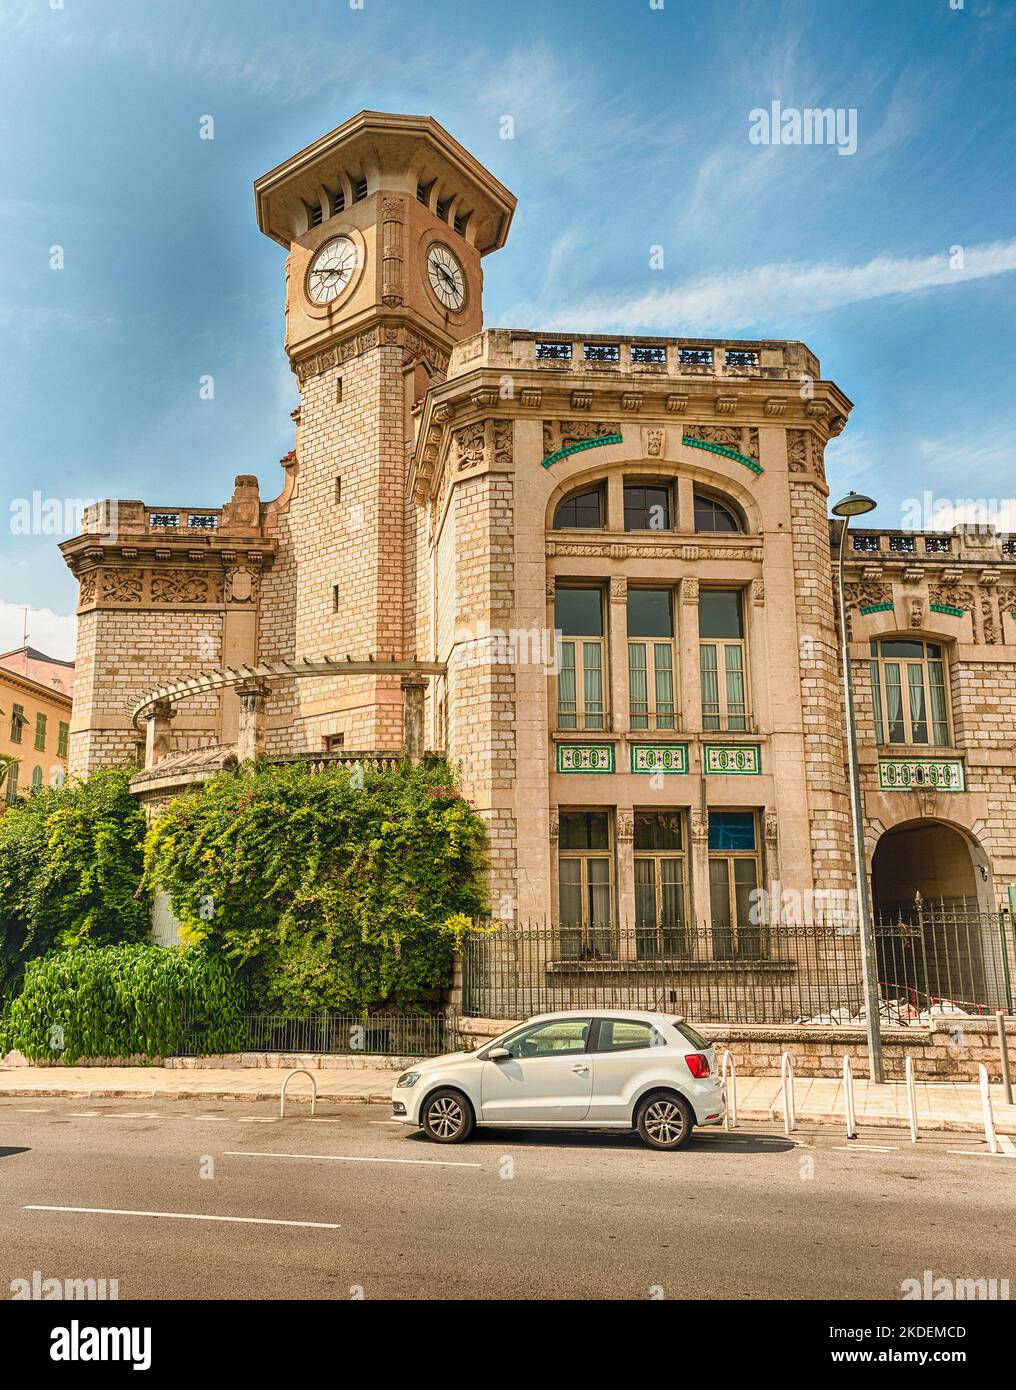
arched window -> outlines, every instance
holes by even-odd
[[[743,532],[745,528],[733,507],[706,493],[695,490],[694,495],[694,528],[696,533],[734,533]]]
[[[561,501],[556,508],[552,529],[601,529],[604,524],[604,489],[602,484],[573,494]]]

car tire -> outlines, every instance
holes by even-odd
[[[429,1139],[435,1142],[448,1144],[462,1142],[472,1134],[475,1122],[471,1105],[462,1093],[453,1089],[439,1089],[426,1099],[421,1116],[422,1128]]]
[[[688,1143],[695,1125],[694,1114],[686,1099],[672,1092],[657,1092],[644,1097],[639,1103],[636,1113],[636,1128],[640,1137],[645,1144],[655,1149],[673,1151],[683,1148]]]

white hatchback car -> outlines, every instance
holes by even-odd
[[[627,1010],[587,1010],[537,1016],[475,1050],[423,1060],[399,1077],[392,1091],[393,1117],[422,1130],[437,1143],[465,1141],[476,1126],[506,1128],[637,1130],[644,1142],[655,1149],[676,1150],[686,1145],[695,1125],[719,1125],[725,1114],[725,1088],[717,1074],[713,1047],[678,1016]]]

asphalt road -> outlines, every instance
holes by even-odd
[[[972,1135],[934,1135],[913,1149],[906,1134],[871,1130],[847,1152],[847,1139],[829,1128],[795,1134],[796,1144],[770,1126],[702,1132],[682,1154],[656,1154],[628,1135],[486,1133],[466,1144],[442,1149],[390,1122],[384,1106],[324,1106],[312,1121],[304,1104],[282,1122],[268,1104],[12,1099],[0,1103],[0,1299],[17,1279],[118,1279],[120,1298],[349,1298],[897,1299],[905,1278],[1009,1278],[1016,1297],[1016,1259],[1012,1239],[1016,1158],[980,1156],[985,1146]]]

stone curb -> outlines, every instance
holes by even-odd
[[[102,1088],[76,1089],[35,1087],[8,1091],[0,1087],[0,1098],[33,1098],[163,1100],[279,1101],[279,1089],[250,1091],[175,1089],[171,1091],[130,1088]],[[920,1132],[984,1133],[980,1122],[936,1116],[920,1117]],[[389,1104],[390,1090],[364,1093],[318,1093],[317,1101],[337,1104]],[[738,1106],[739,1119],[755,1122],[782,1124],[782,1112],[778,1109],[748,1108]],[[798,1113],[798,1123],[846,1126],[842,1112],[808,1112]],[[907,1128],[907,1117],[878,1116],[858,1117],[858,1128]],[[995,1120],[995,1129],[998,1134],[1016,1135],[1016,1122]],[[289,1103],[309,1103],[308,1095],[293,1093]]]

